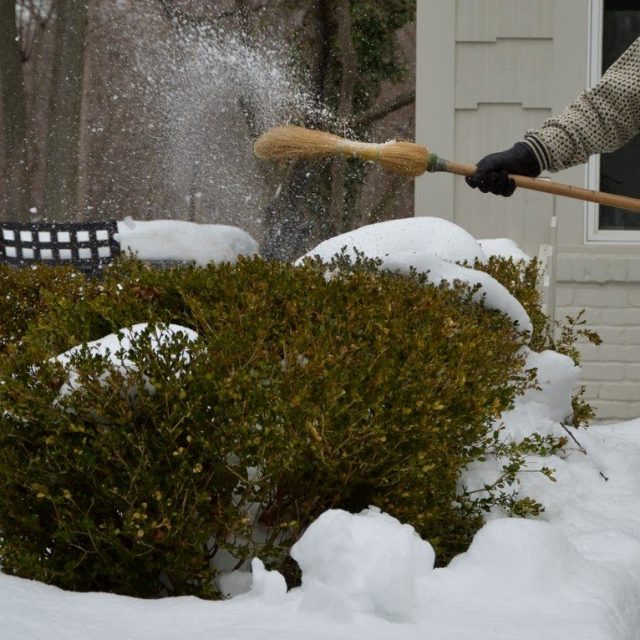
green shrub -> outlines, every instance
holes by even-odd
[[[5,264],[0,264],[0,345],[0,356],[4,353],[9,345],[19,343],[30,322],[43,315],[52,301],[61,296],[74,298],[80,295],[84,280],[81,273],[68,267],[60,267],[25,269],[17,269]]]
[[[576,345],[581,337],[591,343],[598,345],[603,342],[596,332],[584,328],[585,322],[583,318],[584,310],[575,317],[568,316],[561,322],[550,323],[549,318],[542,310],[542,297],[540,284],[541,272],[540,263],[535,259],[528,262],[512,260],[493,256],[484,264],[476,261],[474,268],[485,271],[503,285],[515,298],[519,300],[529,315],[533,328],[529,343],[531,349],[538,352],[550,349],[571,357],[576,365],[580,365],[580,353]],[[595,416],[594,410],[584,399],[585,387],[581,386],[576,391],[572,400],[572,415],[567,417],[567,424],[576,427],[586,427]]]
[[[532,350],[540,352],[549,347],[551,338],[551,334],[548,316],[542,311],[542,298],[540,286],[541,270],[540,263],[535,259],[526,262],[493,256],[484,263],[476,261],[472,268],[484,271],[490,275],[506,288],[522,305],[530,317],[533,329],[528,344]]]
[[[39,285],[47,304],[36,305],[8,337],[0,367],[0,552],[3,571],[77,590],[104,590],[138,596],[158,596],[162,583],[170,593],[217,596],[211,560],[226,548],[240,561],[257,555],[289,574],[285,553],[307,524],[329,507],[357,511],[372,504],[411,524],[434,545],[441,564],[465,548],[482,521],[482,505],[457,495],[459,471],[480,454],[477,447],[490,436],[492,424],[529,382],[521,357],[522,337],[507,316],[472,302],[470,287],[433,286],[416,277],[406,278],[376,272],[375,265],[362,260],[327,279],[325,269],[312,261],[300,267],[248,258],[232,265],[155,270],[125,258],[106,270],[104,278],[45,292],[47,283],[60,281],[37,271],[13,272],[29,296],[28,278]],[[74,346],[140,322],[180,324],[196,331],[201,338],[192,345],[181,339],[154,351],[146,334],[135,342],[127,371],[81,350],[71,360],[81,385],[73,394],[59,395],[68,374],[52,357]],[[188,366],[180,359],[188,348]]]

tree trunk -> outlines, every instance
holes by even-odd
[[[314,14],[313,27],[316,34],[317,52],[314,62],[312,77],[314,93],[317,97],[320,105],[326,104],[327,86],[327,81],[330,63],[331,53],[331,21],[332,9],[330,5],[330,0],[317,0]],[[325,124],[314,117],[308,124],[316,127],[320,127]]]
[[[73,220],[77,214],[77,197],[79,162],[78,158],[83,86],[85,37],[87,18],[87,4],[85,0],[58,0],[57,5],[53,79],[50,108],[50,119],[46,158],[45,215],[52,220]]]
[[[3,53],[0,57],[0,92],[2,123],[2,150],[0,178],[0,203],[12,219],[26,218],[25,202],[27,196],[24,192],[26,182],[25,178],[27,169],[26,158],[26,98],[16,20],[16,12],[15,1],[3,0],[0,4],[0,49]]]
[[[309,162],[299,161],[294,163],[289,174],[283,180],[283,184],[278,189],[278,193],[264,210],[265,222],[265,233],[261,246],[261,255],[266,259],[271,260],[290,261],[299,257],[308,249],[307,244],[310,232],[309,223],[305,220],[304,205],[305,189],[309,167]]]
[[[345,125],[352,117],[355,80],[357,76],[357,56],[353,45],[351,23],[350,0],[337,0],[336,7],[337,36],[336,47],[341,69],[341,81],[337,115],[340,122]],[[346,174],[347,164],[345,158],[337,158],[332,162],[331,173],[331,188],[329,208],[329,213],[334,232],[338,234],[346,231],[348,226],[345,214],[345,202]]]
[[[85,96],[85,92],[89,91],[94,81],[95,65],[91,52],[95,51],[96,39],[96,18],[100,5],[100,0],[87,0],[88,7],[85,25],[85,37],[81,88],[82,96],[80,108],[80,118],[78,132],[78,162],[76,196],[76,203],[78,214],[78,222],[87,218],[86,206],[88,201],[89,185],[89,166],[91,149],[90,145],[91,135],[89,129],[89,123],[91,116],[89,112],[90,102]]]

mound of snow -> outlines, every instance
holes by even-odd
[[[321,243],[302,257],[299,261],[307,257],[319,256],[323,261],[329,261],[345,247],[347,255],[355,259],[356,251],[364,253],[368,258],[395,258],[400,252],[408,258],[412,256],[417,259],[426,254],[451,262],[467,261],[471,263],[477,259],[484,261],[486,257],[476,239],[463,229],[449,221],[434,217],[414,217],[387,221],[364,226],[352,231],[331,238]]]
[[[173,261],[194,262],[201,266],[211,263],[229,262],[234,263],[239,255],[250,256],[259,254],[258,243],[247,233],[238,227],[216,224],[199,224],[187,221],[167,220],[138,221],[130,218],[117,222],[118,232],[114,236],[123,251],[133,253],[141,260],[156,261]]]
[[[313,611],[322,610],[349,620],[351,612],[365,612],[395,620],[407,619],[417,603],[417,588],[419,580],[429,575],[433,569],[435,556],[433,548],[419,537],[413,528],[374,508],[369,509],[355,515],[339,510],[329,510],[319,517],[292,548],[291,555],[298,563],[303,573],[302,590],[304,595],[301,605],[304,610]]]
[[[256,597],[268,604],[275,604],[283,602],[287,593],[287,587],[285,579],[278,571],[270,571],[266,569],[263,562],[257,558],[254,558],[251,563],[251,576],[252,582],[250,596]]]
[[[524,519],[507,518],[490,521],[476,534],[469,549],[452,560],[448,567],[451,579],[456,579],[456,575],[464,575],[465,583],[473,582],[475,587],[484,591],[502,592],[512,589],[524,590],[541,594],[552,589],[582,582],[589,577],[588,564],[563,532],[549,523]]]

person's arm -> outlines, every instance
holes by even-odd
[[[546,120],[538,130],[528,131],[524,140],[533,150],[542,170],[556,171],[585,162],[593,154],[613,151],[622,146],[640,130],[640,37],[609,68],[598,83],[591,89],[584,92],[558,116]]]
[[[525,175],[536,177],[543,169],[553,172],[585,162],[591,154],[617,150],[640,130],[640,37],[621,56],[607,71],[596,85],[583,93],[558,116],[547,119],[539,129],[527,131],[524,140],[515,144],[511,149],[486,156],[478,162],[476,174],[466,179],[468,184],[483,191],[508,196],[515,190],[515,183],[507,178],[509,173]]]

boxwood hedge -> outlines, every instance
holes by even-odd
[[[329,507],[356,511],[374,504],[412,526],[434,545],[440,564],[465,548],[483,520],[481,507],[456,491],[460,470],[482,454],[494,421],[532,380],[523,367],[522,347],[527,339],[506,316],[472,301],[472,289],[462,284],[434,286],[420,276],[406,277],[377,272],[376,264],[361,260],[330,271],[312,260],[299,267],[254,258],[228,264],[155,270],[132,258],[122,258],[95,280],[56,266],[20,271],[0,267],[0,279],[9,298],[0,305],[0,552],[2,571],[76,590],[103,590],[138,596],[191,593],[207,597],[220,596],[215,579],[222,556],[238,565],[257,554],[295,581],[286,551],[310,522]],[[195,344],[179,338],[154,350],[146,334],[134,341],[126,368],[84,350],[76,352],[70,363],[80,381],[73,393],[59,394],[69,374],[54,357],[75,346],[140,322],[180,324],[199,333]]]

